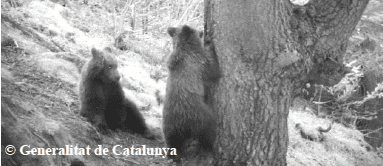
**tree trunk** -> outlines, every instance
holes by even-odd
[[[341,55],[346,47],[346,42],[368,1],[328,0],[317,0],[303,7],[294,6],[288,0],[278,1],[261,0],[257,1],[223,1],[205,0],[205,29],[206,37],[211,39],[218,57],[222,75],[219,83],[213,90],[214,97],[213,102],[214,107],[218,114],[218,133],[216,145],[215,165],[286,165],[286,155],[288,143],[288,137],[287,120],[292,93],[295,85],[303,84],[308,70],[322,58],[340,59]],[[339,22],[334,21],[334,19],[343,19]],[[311,18],[306,20],[303,16]]]
[[[136,14],[136,10],[135,12],[136,8],[135,10],[135,4],[132,4],[131,11],[131,16],[130,25],[132,30],[135,30]]]
[[[226,1],[222,2],[212,1],[206,1],[205,20],[207,33],[213,40],[223,74],[216,92],[214,105],[219,114],[218,146],[217,165],[230,165],[234,164],[245,165],[286,165],[286,156],[288,139],[287,126],[287,119],[292,81],[283,77],[285,71],[283,67],[287,65],[288,58],[296,59],[287,46],[288,33],[287,10],[282,1],[277,2],[265,0],[260,2],[242,1]]]
[[[368,0],[314,0],[302,7],[294,6],[290,23],[292,32],[291,36],[300,44],[300,53],[309,55],[308,63],[313,63],[312,71],[307,75],[301,83],[305,84],[308,83],[311,85],[318,84],[328,86],[332,86],[338,83],[342,77],[346,74],[347,70],[344,66],[343,61],[343,56],[347,48],[348,40],[361,17],[364,10],[368,4]],[[326,95],[321,97],[322,101],[327,101],[334,98],[330,95]],[[314,94],[315,89],[313,85],[309,90],[310,95]]]
[[[149,6],[150,2],[148,0],[144,0],[144,3],[142,7],[144,8],[143,12],[141,12],[145,15],[142,18],[142,34],[147,34],[148,30],[148,22]]]

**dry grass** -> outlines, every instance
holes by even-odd
[[[76,65],[68,61],[55,57],[55,55],[50,53],[46,54],[38,55],[35,56],[39,56],[36,61],[37,61],[36,65],[38,65],[41,69],[42,70],[46,72],[51,76],[56,77],[71,84],[76,85],[80,77],[80,74]]]
[[[331,120],[319,118],[314,115],[307,110],[298,110],[294,108],[290,110],[288,121],[289,133],[289,144],[287,157],[288,165],[295,166],[308,166],[306,165],[314,166],[318,165],[319,166],[323,165],[346,166],[355,165],[362,166],[375,166],[383,164],[383,160],[376,155],[373,151],[366,150],[371,148],[363,139],[363,134],[357,130],[353,129],[347,128],[340,124],[334,123],[330,132],[324,133],[325,137],[324,141],[320,142],[316,142],[305,139],[303,139],[295,128],[295,123],[300,123],[306,126],[313,127],[321,126],[326,128],[331,122]]]

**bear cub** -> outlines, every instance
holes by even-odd
[[[144,135],[146,137],[152,137],[143,117],[134,103],[126,98],[119,80],[121,77],[117,69],[118,65],[117,59],[110,48],[107,47],[103,50],[98,50],[92,47],[91,52],[92,58],[85,64],[82,70],[80,83],[79,86],[80,108],[80,114],[83,116],[94,125],[103,133],[107,133],[107,129],[115,130],[120,129]]]
[[[202,41],[203,33],[196,30],[186,25],[180,27],[169,27],[167,33],[172,37],[173,45],[173,51],[169,57],[168,62],[169,77],[167,81],[166,94],[163,111],[163,130],[167,147],[177,149],[177,156],[167,156],[178,162],[180,158],[187,158],[202,154],[199,152],[212,152],[216,134],[216,116],[207,97],[210,86],[219,80],[220,76],[217,59],[204,49],[211,46],[203,46]]]

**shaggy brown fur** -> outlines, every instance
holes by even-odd
[[[178,157],[170,156],[168,157],[175,159],[192,156],[202,151],[212,152],[216,131],[216,117],[211,106],[206,102],[209,100],[206,92],[212,83],[216,83],[220,77],[219,73],[218,62],[214,62],[214,58],[203,49],[201,38],[203,33],[199,32],[191,27],[185,25],[180,28],[176,28],[172,27],[168,28],[168,34],[172,37],[173,43],[173,51],[169,58],[168,63],[169,75],[167,83],[163,114],[163,130],[168,147],[177,149]]]
[[[85,164],[80,160],[76,158],[71,161],[71,165],[69,166],[85,166]]]
[[[79,91],[81,108],[81,115],[85,117],[100,130],[104,133],[109,129],[113,130],[118,129],[126,130],[144,135],[149,136],[149,131],[143,117],[134,103],[126,98],[121,85],[119,81],[120,75],[117,69],[118,64],[116,58],[111,52],[110,48],[106,48],[102,51],[92,48],[91,52],[92,58],[88,63],[84,65],[82,72],[82,76],[79,87]]]

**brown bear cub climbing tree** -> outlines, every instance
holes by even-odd
[[[103,51],[92,48],[91,52],[92,56],[91,60],[84,65],[79,86],[80,106],[81,115],[85,117],[103,133],[106,133],[108,128],[113,130],[120,129],[125,130],[141,134],[149,138],[150,133],[143,117],[134,103],[126,98],[121,85],[119,81],[120,75],[117,69],[118,63],[110,48],[106,47]]]
[[[168,156],[177,161],[181,158],[194,156],[201,152],[212,152],[216,133],[216,115],[208,101],[211,101],[207,97],[209,89],[211,85],[218,82],[220,75],[217,58],[216,58],[203,48],[212,48],[209,46],[202,46],[202,33],[188,26],[185,25],[180,28],[170,27],[167,31],[172,38],[173,42],[173,51],[168,60],[169,77],[167,81],[166,94],[163,112],[163,129],[166,143],[169,148],[176,148],[177,152],[177,156]]]

